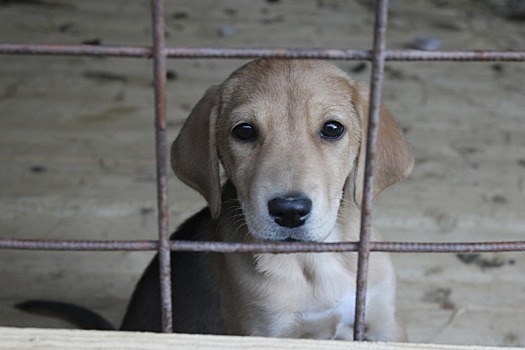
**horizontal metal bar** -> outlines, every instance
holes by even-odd
[[[255,252],[266,253],[291,253],[312,252],[316,253],[329,252],[350,252],[359,250],[359,242],[322,243],[308,242],[288,242],[238,243],[205,241],[201,242],[172,240],[169,247],[173,251],[231,253],[251,253]],[[59,240],[8,239],[0,239],[0,249],[27,250],[85,251],[116,251],[120,250],[131,251],[145,251],[158,249],[158,241],[148,240],[122,241]],[[502,241],[500,242],[447,242],[443,243],[429,242],[370,242],[370,250],[377,252],[422,253],[462,253],[485,252],[502,252],[525,251],[525,241]]]
[[[347,60],[372,60],[372,50],[305,48],[224,48],[202,47],[173,47],[165,49],[168,58],[230,58],[243,59],[263,57],[288,58],[301,58]],[[152,57],[152,48],[145,46],[114,46],[92,45],[55,45],[33,44],[5,44],[0,44],[0,54],[41,55],[92,56],[147,58]],[[514,61],[518,62],[525,61],[525,51],[470,50],[458,51],[432,51],[410,50],[385,50],[385,61]]]
[[[78,56],[102,56],[125,57],[152,57],[152,48],[143,46],[113,46],[91,45],[57,45],[35,44],[0,44],[0,54],[33,55],[55,55]]]
[[[452,253],[495,252],[516,252],[525,251],[525,241],[509,241],[507,242],[501,241],[499,242],[446,242],[442,243],[430,242],[371,242],[371,251],[382,252],[418,253]]]
[[[474,50],[452,51],[433,51],[411,50],[385,50],[385,60],[388,61],[509,61],[520,62],[525,61],[525,51],[508,51],[486,50]]]
[[[188,48],[180,47],[178,48],[167,48],[168,57],[173,58],[235,58],[239,59],[260,58],[298,58],[321,59],[358,60],[370,60],[372,56],[371,51],[367,50],[344,49],[300,48],[218,48],[202,47]]]
[[[210,242],[201,242],[197,245],[192,241],[176,241],[171,241],[172,251],[212,252],[223,253],[288,253],[315,252],[319,253],[324,252],[334,252],[357,251],[359,248],[359,242],[329,243],[301,242],[275,242],[253,243]]]
[[[125,241],[100,241],[78,240],[48,240],[26,239],[0,239],[0,249],[27,250],[43,250],[66,251],[141,251],[158,250],[158,241],[154,240],[146,241],[147,240]]]

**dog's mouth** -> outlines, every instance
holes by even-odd
[[[314,241],[297,238],[295,238],[290,236],[290,237],[278,239],[263,239],[262,242],[275,243],[295,243],[300,242],[298,243],[305,242],[312,242]]]
[[[280,241],[283,242],[303,242],[302,240],[291,237],[287,237],[289,238],[286,238]]]
[[[281,239],[274,240],[274,242],[293,243],[307,243],[312,242],[310,243],[317,242],[318,241],[311,239],[306,238],[308,237],[300,237],[288,236],[288,237]]]

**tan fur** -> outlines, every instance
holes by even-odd
[[[343,71],[326,62],[302,60],[268,60],[254,61],[238,69],[220,87],[212,87],[195,107],[172,147],[172,165],[177,176],[204,196],[217,223],[217,240],[244,242],[278,241],[290,238],[303,241],[324,242],[357,241],[359,234],[364,158],[364,144],[368,114],[368,90],[365,85],[353,82]],[[310,254],[229,254],[221,256],[219,264],[220,295],[224,317],[229,334],[289,337],[351,339],[355,296],[356,253]],[[389,255],[375,252],[371,257],[367,306],[367,340],[403,341],[405,333],[395,314],[395,276]],[[386,109],[382,108],[376,161],[375,194],[406,177],[413,167],[412,155],[399,127]],[[291,193],[303,193],[313,202],[312,209],[304,225],[292,228],[279,226],[268,213],[268,203],[273,198]],[[257,128],[257,140],[253,142],[240,142],[231,136],[233,128],[242,123],[250,123]],[[319,135],[324,122],[336,120],[346,128],[340,140],[328,141]],[[222,194],[219,178],[219,160],[232,187],[225,187]],[[372,239],[381,239],[375,231]]]

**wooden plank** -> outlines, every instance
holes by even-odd
[[[162,334],[135,332],[119,332],[54,329],[14,328],[0,327],[0,349],[21,350],[52,350],[71,349],[82,350],[105,349],[120,349],[124,350],[141,349],[151,349],[160,350],[164,349],[207,350],[234,349],[302,349],[337,350],[341,349],[366,350],[495,350],[500,348],[492,347],[443,345],[429,344],[347,342],[339,341],[267,338],[176,334]],[[519,349],[517,348],[504,348],[508,349]]]

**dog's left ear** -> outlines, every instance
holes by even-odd
[[[218,217],[221,209],[221,189],[219,169],[219,159],[216,146],[216,137],[215,128],[218,111],[217,101],[219,86],[213,86],[207,90],[205,94],[192,110],[171,148],[171,166],[178,178],[204,196],[208,203],[212,218]]]
[[[384,189],[402,180],[408,176],[412,170],[414,163],[413,155],[401,129],[388,110],[382,105],[380,111],[380,116],[374,172],[374,198]],[[367,134],[369,114],[369,88],[364,84],[358,83],[353,85],[353,100],[355,108],[360,118],[362,127],[362,137],[359,154],[356,163],[356,167],[354,189],[354,200],[360,208],[362,204],[364,180]]]

